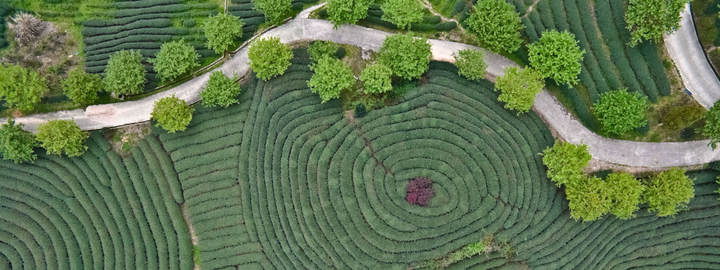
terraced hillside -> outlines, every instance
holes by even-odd
[[[50,156],[41,153],[36,163],[19,165],[6,161],[0,162],[0,269],[193,269],[192,248],[187,226],[183,220],[178,205],[183,202],[181,189],[170,160],[157,139],[150,138],[132,151],[133,157],[123,159],[110,150],[110,145],[97,135],[93,135],[88,141],[89,151],[77,158]]]
[[[106,8],[113,11],[107,11],[104,15],[112,19],[95,19],[84,21],[82,33],[84,38],[86,59],[86,71],[92,73],[103,73],[110,56],[114,53],[121,50],[139,50],[144,57],[153,58],[164,42],[183,38],[194,46],[202,58],[214,56],[214,51],[206,48],[205,44],[206,40],[201,27],[201,21],[208,16],[216,14],[220,10],[216,4],[208,3],[185,3],[191,0],[146,0],[142,1],[117,1]],[[157,86],[154,69],[150,63],[145,60],[148,83],[145,89],[152,89]]]
[[[0,268],[20,268],[39,265],[65,265],[59,269],[98,268],[132,269],[147,262],[149,269],[188,269],[192,265],[189,236],[176,206],[183,203],[199,241],[201,269],[401,269],[439,257],[492,233],[495,241],[510,247],[510,259],[499,253],[476,256],[451,266],[455,269],[518,268],[549,269],[718,268],[720,256],[720,203],[717,199],[716,171],[696,172],[696,195],[688,210],[672,218],[659,218],[643,209],[634,220],[623,221],[612,218],[582,224],[571,219],[563,193],[546,178],[539,152],[554,142],[550,132],[533,112],[519,116],[503,108],[490,81],[470,82],[459,76],[452,64],[432,61],[426,84],[416,87],[394,105],[372,111],[361,119],[346,119],[337,100],[324,103],[307,88],[306,81],[312,76],[306,51],[294,50],[295,58],[285,74],[267,82],[251,77],[243,87],[240,103],[225,109],[198,107],[188,131],[147,138],[124,160],[107,151],[107,145],[94,135],[89,152],[75,159],[42,156],[34,165],[21,165],[0,161],[0,220]],[[436,194],[427,208],[408,203],[405,197],[407,181],[421,175],[431,178]]]

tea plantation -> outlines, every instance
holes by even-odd
[[[345,118],[339,100],[324,103],[308,89],[306,82],[312,75],[306,50],[294,50],[295,57],[285,74],[266,82],[251,76],[243,87],[240,103],[225,109],[198,106],[188,130],[170,135],[157,129],[132,150],[131,156],[121,159],[97,133],[88,140],[89,151],[77,158],[41,155],[35,163],[19,165],[4,160],[0,164],[0,269],[193,269],[193,249],[188,228],[180,211],[183,207],[198,239],[200,269],[403,269],[442,256],[489,235],[509,249],[473,257],[452,265],[451,269],[525,268],[539,269],[718,268],[720,262],[720,206],[714,182],[719,173],[712,171],[694,172],[696,193],[687,210],[671,218],[660,218],[642,208],[637,218],[623,221],[610,217],[594,222],[576,222],[570,218],[564,192],[547,179],[539,152],[555,142],[545,124],[532,112],[519,116],[503,108],[490,81],[470,82],[459,76],[453,64],[431,61],[427,83],[417,87],[390,106],[372,111],[362,118]],[[434,182],[435,196],[427,207],[409,204],[404,196],[408,180],[426,176]]]

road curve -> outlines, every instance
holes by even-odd
[[[665,42],[665,46],[676,65],[679,71],[685,86],[699,103],[707,109],[713,106],[714,102],[720,99],[720,83],[707,58],[698,38],[691,11],[690,4],[686,4],[685,8],[681,14],[680,28],[673,33],[664,37]]]
[[[649,167],[654,168],[701,164],[720,159],[720,151],[712,151],[707,145],[709,140],[677,143],[653,143],[616,140],[604,138],[592,132],[566,112],[565,108],[546,90],[538,95],[533,109],[547,121],[552,128],[556,130],[561,137],[572,143],[583,143],[587,144],[593,157],[600,160],[621,165]],[[18,118],[17,121],[25,124],[28,130],[35,131],[37,125],[51,119],[74,119],[83,130],[92,130],[108,127],[120,126],[149,120],[153,105],[157,99],[174,94],[191,104],[199,101],[199,93],[208,80],[210,72],[167,91],[136,101],[94,106],[88,107],[86,111],[80,110],[66,111]],[[298,18],[265,33],[261,36],[278,36],[283,43],[316,40],[326,40],[358,46],[368,50],[378,51],[385,37],[392,34],[385,32],[353,25],[345,25],[335,31],[329,21]],[[465,48],[482,49],[471,45],[441,40],[428,40],[432,45],[433,60],[453,62],[452,53]],[[246,74],[249,70],[246,46],[232,58],[217,69],[229,76],[233,73]],[[487,73],[492,76],[502,76],[504,68],[518,65],[504,57],[485,51],[485,60],[488,65]]]

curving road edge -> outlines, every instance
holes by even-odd
[[[720,99],[720,83],[706,56],[705,52],[699,41],[693,19],[689,2],[685,7],[681,14],[680,28],[672,34],[664,36],[665,46],[678,69],[684,85],[690,91],[697,102],[707,109],[713,106],[714,102]]]
[[[659,168],[664,167],[697,165],[720,159],[720,151],[714,152],[707,145],[709,140],[677,143],[647,143],[607,139],[592,132],[571,116],[559,102],[546,90],[537,95],[533,109],[563,138],[572,143],[583,143],[587,144],[593,157],[600,160],[621,165]],[[18,122],[24,123],[27,130],[34,131],[38,125],[50,119],[74,119],[83,130],[92,130],[125,125],[149,120],[153,105],[156,100],[173,94],[191,104],[200,101],[199,94],[211,73],[207,73],[170,90],[136,101],[94,106],[87,107],[86,111],[80,110],[67,111],[17,118]],[[392,34],[385,32],[353,25],[344,25],[335,31],[330,21],[307,19],[300,15],[298,18],[265,33],[261,36],[278,36],[283,43],[316,40],[326,40],[358,46],[364,49],[378,51],[385,37]],[[442,40],[428,40],[432,45],[433,60],[455,62],[451,53],[463,49],[483,49],[470,45]],[[249,71],[247,47],[242,49],[232,58],[216,69],[230,75],[234,72],[242,75]],[[502,76],[504,68],[518,65],[504,57],[485,51],[485,60],[488,65],[487,72],[490,76]]]

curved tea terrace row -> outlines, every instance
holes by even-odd
[[[538,95],[534,108],[562,138],[570,142],[587,144],[594,158],[613,163],[632,166],[657,167],[683,166],[707,163],[720,159],[720,151],[713,151],[707,145],[709,140],[677,143],[651,143],[614,140],[605,138],[591,132],[565,111],[564,107],[552,96],[545,90]],[[114,104],[90,106],[84,112],[80,110],[66,111],[18,118],[18,121],[24,123],[27,129],[34,131],[37,125],[51,119],[74,119],[83,130],[91,130],[124,125],[150,120],[150,114],[155,100],[174,94],[190,103],[199,102],[199,93],[211,74],[207,73],[173,89],[141,100]],[[329,21],[298,18],[267,32],[262,36],[276,36],[286,43],[307,40],[326,40],[358,46],[364,49],[378,51],[385,37],[391,33],[352,25],[345,25],[335,30]],[[453,62],[452,52],[468,48],[480,49],[470,45],[447,41],[429,40],[432,45],[433,60]],[[217,69],[228,75],[233,73],[246,74],[249,70],[246,47]],[[500,55],[487,52],[485,60],[488,64],[487,73],[492,76],[501,76],[505,67],[517,65]]]

